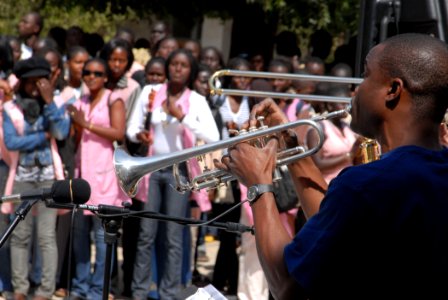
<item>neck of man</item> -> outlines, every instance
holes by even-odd
[[[29,47],[34,48],[34,46],[35,44],[38,39],[38,35],[32,35],[28,37],[27,36],[24,40],[24,43]]]
[[[380,137],[377,139],[381,146],[382,153],[385,153],[402,146],[412,145],[432,150],[441,150],[442,146],[439,140],[439,126],[429,121],[418,120],[408,117],[408,120],[399,119],[403,124],[396,124],[400,121],[385,122]]]

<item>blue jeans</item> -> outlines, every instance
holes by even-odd
[[[0,249],[0,291],[12,291],[11,277],[10,260],[10,250],[9,241],[6,241],[4,245]],[[4,161],[0,159],[0,195],[3,196],[7,178],[8,176],[9,168]],[[2,237],[8,227],[10,218],[9,215],[5,215],[0,212],[0,234]]]
[[[6,241],[4,245],[0,249],[0,292],[5,291],[12,291],[11,277],[10,258],[10,250],[9,241]],[[2,237],[8,227],[10,219],[9,215],[5,215],[0,212],[0,233]]]
[[[158,292],[161,299],[165,300],[174,299],[180,290],[182,266],[183,242],[183,226],[173,222],[159,222],[153,219],[143,218],[141,221],[141,225],[137,248],[132,285],[133,297],[139,299],[146,299],[149,291],[151,280],[151,252],[154,246],[156,237],[159,231],[165,259],[162,261],[158,261],[163,271],[159,276],[159,281]],[[145,210],[149,210],[166,214],[173,217],[185,217],[188,205],[189,193],[181,194],[173,189],[175,182],[172,172],[172,168],[166,168],[151,174],[149,189],[148,200],[145,206]],[[180,171],[186,174],[185,167]]]
[[[56,226],[57,210],[47,208],[42,200],[34,205],[33,210],[37,211],[36,219],[37,231],[37,238],[42,256],[41,269],[41,283],[35,292],[35,296],[41,296],[47,298],[51,298],[54,292],[55,284],[57,254],[56,235]],[[19,223],[12,233],[10,241],[11,257],[11,266],[12,282],[15,293],[28,294],[30,284],[28,278],[29,273],[30,245],[32,237],[33,227],[33,216],[31,210],[27,215],[24,220]],[[52,187],[53,181],[47,181],[43,182],[15,182],[13,192],[18,193],[39,188],[47,188]]]
[[[100,219],[95,216],[89,215],[84,215],[82,211],[75,213],[74,224],[74,230],[73,245],[75,268],[75,274],[72,280],[71,294],[75,296],[84,297],[88,299],[97,300],[102,299],[104,272],[106,253],[107,246],[104,241],[104,230]],[[90,244],[91,242],[90,235],[91,230],[93,232],[95,247],[95,264],[93,270],[91,274],[91,257]]]

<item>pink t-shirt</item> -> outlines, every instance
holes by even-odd
[[[321,123],[324,129],[325,136],[325,140],[321,150],[323,159],[342,155],[350,152],[356,140],[356,136],[354,132],[346,125],[343,127],[342,132],[331,121],[325,120]],[[339,172],[344,168],[353,165],[348,162],[345,165],[330,169],[326,170],[322,170],[322,174],[327,183],[328,183],[339,174]]]
[[[123,201],[130,201],[128,197],[122,191],[119,186],[118,180],[114,172],[113,159],[114,147],[111,141],[87,130],[83,130],[82,136],[76,157],[76,165],[78,177],[82,178],[89,182],[91,189],[91,196],[87,204],[95,205],[102,204],[121,206]],[[82,97],[79,101],[75,103],[75,107],[83,111],[87,121],[95,126],[110,127],[110,122],[109,111],[111,103],[109,101],[110,90],[106,90],[100,102],[91,110],[88,96]]]
[[[130,78],[125,78],[127,79],[127,83],[126,87],[120,88],[116,88],[112,91],[111,100],[116,100],[117,98],[121,98],[125,103],[126,104],[128,100],[132,93],[136,90],[140,91],[140,85],[134,79]]]

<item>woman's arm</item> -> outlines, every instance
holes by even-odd
[[[214,118],[207,102],[205,98],[201,96],[197,95],[192,96],[190,99],[190,109],[189,113],[185,115],[181,123],[188,128],[197,138],[205,141],[206,143],[215,142],[219,140],[219,132]]]
[[[125,121],[125,105],[123,99],[117,99],[111,104],[109,112],[110,116],[110,127],[104,127],[96,125],[92,123],[89,123],[87,129],[94,133],[111,141],[123,141],[124,139],[126,122]]]
[[[28,150],[32,150],[36,148],[45,144],[50,135],[43,131],[34,133],[27,135],[19,135],[10,118],[6,111],[3,111],[3,133],[5,145],[8,150],[13,151]]]
[[[147,113],[148,99],[150,92],[154,86],[146,86],[142,91],[138,97],[133,105],[132,111],[130,113],[127,123],[126,135],[129,140],[135,143],[141,142],[139,139],[140,134],[144,129],[144,123],[145,117]]]
[[[116,99],[110,106],[109,110],[110,122],[110,127],[105,127],[86,121],[83,111],[79,110],[72,106],[67,107],[68,112],[69,111],[73,121],[78,125],[84,129],[82,130],[88,130],[98,135],[111,141],[123,141],[125,132],[125,105],[123,99]]]

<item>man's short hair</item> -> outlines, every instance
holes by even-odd
[[[404,81],[404,86],[413,97],[416,116],[427,118],[429,113],[432,119],[437,122],[440,122],[448,105],[448,49],[447,44],[436,38],[428,35],[415,33],[410,33],[393,36],[382,43],[384,47],[379,57],[379,63],[380,67],[389,78],[399,78]]]

